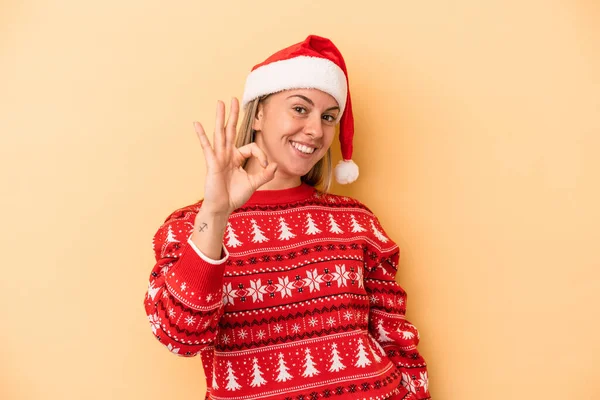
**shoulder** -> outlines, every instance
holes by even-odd
[[[177,254],[181,252],[180,248],[187,240],[193,229],[195,217],[199,210],[201,205],[201,201],[172,211],[156,231],[153,237],[152,244],[157,260],[162,257],[174,258]]]
[[[203,199],[198,201],[198,202],[179,208],[171,212],[164,221],[163,223],[166,224],[173,221],[191,219],[193,220],[200,209],[202,204]]]
[[[346,211],[350,211],[355,210],[374,218],[375,218],[375,215],[367,205],[361,201],[355,198],[348,196],[339,195],[331,193],[326,193],[319,191],[315,191],[315,197],[322,205],[340,209],[346,209]]]
[[[376,242],[387,243],[394,243],[387,234],[379,219],[375,214],[366,204],[359,200],[352,197],[320,192],[316,192],[315,195],[320,206],[342,213],[346,216],[352,232],[356,233],[360,233],[370,238],[374,238]]]
[[[380,251],[386,252],[393,251],[397,248],[396,244],[387,233],[381,222],[372,210],[363,202],[355,198],[327,193],[318,192],[320,196],[320,200],[322,204],[332,208],[336,208],[346,215],[351,232],[358,233],[366,238],[368,242]]]
[[[169,213],[156,232],[154,238],[154,242],[161,242],[165,240],[170,240],[174,235],[179,236],[183,236],[189,233],[193,228],[195,218],[201,206],[202,202],[201,200],[196,203],[179,208]]]

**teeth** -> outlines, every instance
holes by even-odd
[[[292,146],[296,148],[298,150],[306,154],[312,154],[315,150],[315,148],[309,147],[298,143],[292,142],[291,141]]]

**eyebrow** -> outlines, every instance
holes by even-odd
[[[296,95],[292,95],[287,98],[288,99],[292,98],[293,97],[298,97],[304,100],[310,104],[310,105],[314,106],[314,102],[309,98],[303,95],[297,94]],[[338,110],[341,108],[338,106],[334,106],[324,110],[327,111]]]

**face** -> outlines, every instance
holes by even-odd
[[[260,103],[253,127],[257,132],[255,141],[266,154],[270,162],[276,162],[278,166],[278,173],[287,178],[300,177],[308,173],[313,166],[326,154],[334,138],[336,121],[340,110],[337,102],[332,96],[317,89],[299,89],[297,90],[288,90],[273,94]]]

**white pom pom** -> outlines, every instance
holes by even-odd
[[[338,163],[334,170],[334,173],[336,181],[341,184],[346,184],[354,182],[358,178],[359,174],[359,169],[357,165],[351,160],[343,160]]]

